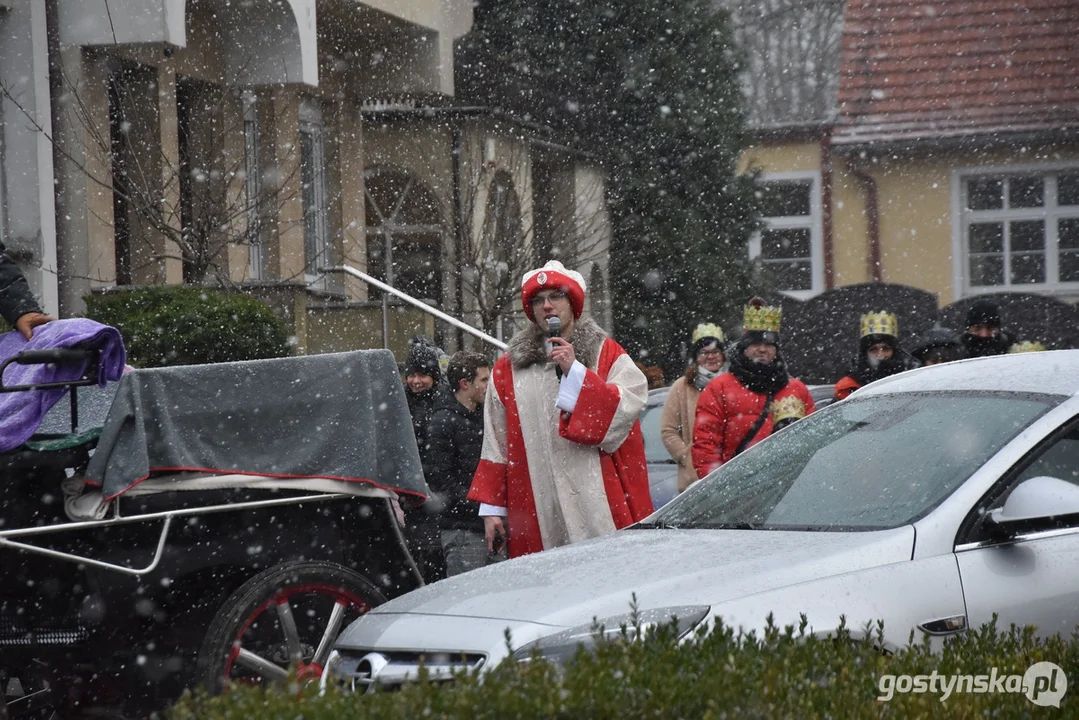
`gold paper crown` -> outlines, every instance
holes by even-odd
[[[788,419],[800,419],[806,416],[806,408],[804,403],[796,396],[790,395],[773,402],[772,409],[772,419],[774,425]]]
[[[898,337],[898,323],[896,315],[885,311],[879,312],[871,312],[861,316],[861,336],[864,337],[868,335],[886,335]]]
[[[1046,347],[1043,343],[1036,341],[1023,341],[1014,344],[1009,348],[1008,352],[1013,353],[1036,352],[1045,351]]]
[[[723,331],[719,326],[713,323],[701,323],[695,328],[692,334],[691,343],[695,344],[703,338],[716,338],[722,343],[725,339]]]
[[[744,331],[758,331],[779,333],[781,321],[782,312],[780,307],[762,305],[756,305],[752,303],[744,308],[744,316],[743,327]]]

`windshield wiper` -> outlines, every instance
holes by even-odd
[[[744,521],[742,522],[718,523],[703,524],[694,527],[705,529],[724,529],[747,530],[756,530],[762,527],[764,523],[753,523]]]
[[[664,521],[658,521],[656,522],[647,523],[641,522],[631,527],[633,527],[644,529],[681,529],[681,527]]]

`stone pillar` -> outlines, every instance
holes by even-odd
[[[303,281],[305,268],[302,184],[298,122],[299,99],[294,90],[287,88],[273,92],[274,124],[273,143],[275,170],[273,174],[278,187],[275,200],[277,209],[276,225],[277,229],[276,253],[271,253],[275,274],[282,279]]]
[[[366,252],[365,217],[366,207],[364,193],[365,188],[364,171],[365,165],[362,123],[358,107],[347,109],[341,113],[340,140],[341,211],[342,217],[342,258],[344,263],[362,271],[366,271]],[[367,284],[350,275],[344,277],[345,290],[351,299],[365,300],[369,297]]]
[[[178,234],[181,230],[179,174],[180,170],[179,131],[176,91],[176,73],[173,64],[165,60],[157,69],[158,99],[158,136],[161,152],[161,164],[160,171],[163,206],[166,210],[163,220]],[[153,271],[154,281],[169,284],[183,284],[183,265],[180,246],[166,232],[156,232],[151,244],[157,259]]]
[[[59,311],[62,316],[78,315],[86,309],[83,298],[95,288],[114,284],[116,275],[113,218],[112,169],[108,152],[109,126],[106,61],[99,55],[84,55],[79,47],[69,47],[59,50],[53,58],[54,105],[53,110],[54,167],[57,181],[56,212],[57,261],[61,280],[59,287]]]

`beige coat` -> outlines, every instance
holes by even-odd
[[[679,466],[678,475],[678,489],[681,493],[698,478],[693,466],[691,454],[693,430],[697,405],[701,392],[683,375],[671,385],[661,416],[661,439],[667,451]]]

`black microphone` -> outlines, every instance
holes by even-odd
[[[550,338],[559,337],[561,332],[561,320],[556,316],[551,316],[546,319],[547,329],[547,336]]]
[[[546,318],[547,330],[547,337],[549,338],[560,337],[561,331],[561,322],[559,318],[555,316]],[[563,373],[560,366],[556,364],[555,370],[556,372],[556,376],[560,381]]]

